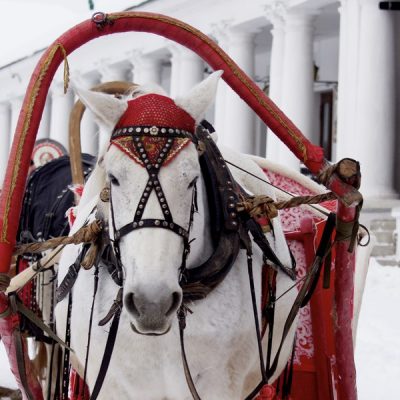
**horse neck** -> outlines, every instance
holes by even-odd
[[[199,266],[208,259],[212,252],[213,248],[211,240],[210,223],[210,215],[208,207],[208,202],[206,189],[203,177],[201,175],[197,184],[197,189],[198,193],[197,198],[198,208],[198,212],[194,214],[194,220],[190,235],[190,240],[195,239],[191,245],[191,251],[188,260],[188,268]]]

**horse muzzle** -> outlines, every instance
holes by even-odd
[[[181,304],[182,298],[182,292],[177,292],[167,293],[162,289],[151,297],[138,291],[134,292],[126,293],[124,297],[124,305],[131,318],[131,326],[133,331],[139,334],[150,335],[162,335],[167,333],[171,326],[173,316]]]

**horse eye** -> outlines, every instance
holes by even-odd
[[[189,189],[193,187],[196,183],[198,179],[198,176],[196,177],[189,183],[188,188]]]
[[[119,186],[120,184],[117,178],[111,174],[109,174],[109,179],[111,183],[112,184],[116,186]]]

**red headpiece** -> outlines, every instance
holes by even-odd
[[[195,120],[184,110],[175,104],[173,100],[165,96],[154,94],[147,94],[132,100],[128,101],[128,107],[118,122],[111,138],[111,143],[115,145],[132,159],[141,165],[145,167],[144,161],[133,141],[133,137],[139,137],[143,145],[149,160],[153,165],[156,164],[165,145],[168,139],[172,137],[174,138],[173,142],[166,158],[163,163],[164,166],[169,162],[188,144],[195,130]]]
[[[184,130],[191,133],[194,133],[195,123],[194,119],[184,110],[176,105],[174,101],[168,97],[156,94],[147,94],[132,100],[128,101],[128,108],[122,116],[116,126],[115,130],[122,128],[146,126],[150,127],[154,126]]]

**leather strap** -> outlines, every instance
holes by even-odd
[[[35,400],[35,399],[29,387],[28,381],[26,373],[25,360],[24,348],[23,341],[20,329],[16,328],[13,332],[13,336],[15,345],[17,366],[22,385],[26,396],[28,400]],[[16,295],[10,295],[9,298],[11,309],[15,312],[17,312],[17,299]]]
[[[26,307],[25,307],[23,303],[15,299],[16,310],[27,318],[48,335],[52,339],[68,350],[73,352],[73,350],[61,339],[34,313]],[[10,299],[14,297],[13,295]]]
[[[196,389],[190,370],[187,360],[185,349],[184,340],[184,330],[186,326],[186,308],[182,305],[178,311],[177,316],[178,314],[179,327],[180,339],[181,353],[184,370],[186,381],[189,389],[194,400],[201,400],[201,399]]]
[[[335,213],[330,213],[328,217],[320,243],[318,247],[314,261],[310,268],[305,280],[294,302],[284,325],[280,343],[272,364],[267,372],[268,372],[268,380],[276,370],[278,363],[281,350],[295,318],[299,310],[304,303],[304,301],[307,297],[311,297],[310,291],[316,278],[318,281],[318,272],[322,265],[324,258],[329,250],[329,238],[331,237],[335,227],[336,217]],[[262,380],[253,391],[246,398],[246,400],[250,400],[254,398],[265,383]]]
[[[105,350],[103,356],[100,368],[99,373],[96,380],[93,391],[90,398],[92,400],[96,400],[99,394],[103,384],[109,365],[113,351],[114,346],[118,330],[119,323],[121,311],[117,310],[112,321],[106,344]]]

